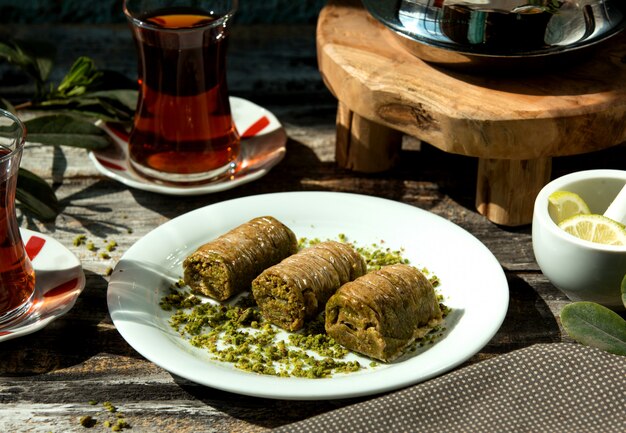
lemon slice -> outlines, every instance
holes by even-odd
[[[551,218],[558,224],[566,219],[579,214],[590,214],[591,212],[587,204],[578,194],[567,191],[554,191],[548,198],[548,211]]]
[[[608,245],[626,245],[626,227],[623,225],[609,218],[595,214],[580,214],[566,219],[559,224],[559,227],[571,234],[581,239],[597,243]]]

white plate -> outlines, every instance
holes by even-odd
[[[121,335],[144,357],[174,374],[198,383],[237,393],[261,397],[287,399],[325,399],[354,397],[389,391],[422,381],[445,372],[462,363],[480,350],[497,332],[506,314],[508,303],[508,284],[501,266],[488,249],[468,232],[443,218],[412,206],[374,197],[333,192],[288,192],[246,197],[214,204],[191,212],[169,221],[148,234],[129,249],[117,265],[110,279],[107,298],[111,317]],[[367,369],[362,372],[322,379],[281,378],[240,371],[227,364],[212,360],[206,353],[194,348],[171,329],[167,322],[169,314],[161,310],[158,304],[168,287],[182,275],[181,264],[185,257],[200,245],[244,222],[261,215],[272,215],[290,227],[298,237],[336,238],[341,232],[360,245],[382,242],[392,248],[404,248],[406,256],[416,266],[425,267],[441,279],[440,291],[453,311],[446,320],[447,332],[444,337],[419,355],[406,357],[395,363]],[[365,366],[371,362],[362,358]]]
[[[75,255],[52,237],[26,229],[19,229],[28,255],[31,259],[35,272],[36,284],[35,298],[29,311],[9,325],[4,327],[0,331],[0,342],[32,333],[44,327],[57,318],[68,312],[74,305],[85,284],[85,278],[80,261]]]
[[[98,171],[104,175],[133,188],[170,195],[197,195],[220,192],[258,179],[268,173],[270,169],[280,162],[285,156],[287,136],[278,119],[269,111],[245,99],[230,96],[231,110],[234,122],[241,136],[241,155],[234,170],[207,183],[193,186],[182,186],[155,182],[139,175],[130,165],[127,149],[128,134],[110,125],[99,125],[112,137],[113,145],[105,149],[90,152],[89,156]]]

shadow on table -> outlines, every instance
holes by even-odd
[[[437,189],[432,196],[448,196],[455,202],[473,213],[477,213],[475,201],[477,180],[478,158],[447,153],[426,143],[421,143],[418,150],[406,150],[402,152],[401,159],[395,168],[390,172],[409,182],[426,183],[431,182],[435,184]],[[557,157],[552,158],[552,179],[577,171],[599,169],[607,169],[626,170],[626,142],[611,147],[583,154]],[[432,203],[424,202],[417,205],[423,208],[429,210],[437,204],[436,198]],[[405,186],[404,193],[408,192]],[[502,226],[506,230],[510,229]]]
[[[227,200],[253,195],[286,191],[303,190],[300,186],[303,177],[308,176],[307,172],[316,168],[324,173],[324,165],[315,154],[312,149],[292,139],[287,139],[287,151],[283,160],[274,167],[263,177],[250,183],[246,183],[225,191],[193,196],[184,196],[164,195],[130,188],[129,190],[138,204],[169,219],[176,217],[192,210]]]
[[[177,376],[172,376],[175,382],[186,392],[207,405],[234,418],[265,428],[274,428],[287,424],[299,421],[326,412],[366,400],[372,397],[363,397],[351,399],[326,400],[316,401],[284,400],[250,397],[199,385]]]
[[[454,154],[445,152],[423,141],[417,149],[403,149],[400,160],[394,169],[398,174],[398,178],[412,181],[419,185],[434,184],[436,189],[429,196],[431,201],[419,205],[423,208],[429,210],[434,207],[447,196],[461,206],[475,213],[475,202],[478,162],[477,158]]]
[[[428,209],[434,206],[445,196],[436,190],[425,202],[412,202],[411,198],[419,197],[422,182],[431,182],[426,177],[429,172],[422,172],[421,167],[429,167],[429,160],[422,161],[418,167],[410,167],[402,162],[395,168],[387,172],[371,174],[356,172],[338,167],[334,160],[322,161],[311,147],[307,145],[290,138],[287,143],[287,151],[284,159],[265,176],[255,181],[218,193],[187,197],[168,196],[132,189],[130,190],[138,204],[168,218],[173,218],[191,210],[227,200],[253,195],[292,191],[333,191],[367,195],[408,202],[422,208]],[[442,174],[440,179],[446,178]]]
[[[540,294],[529,284],[519,277],[507,271],[507,277],[509,285],[510,299],[506,317],[499,331],[487,346],[484,352],[497,353],[505,353],[535,344],[561,342],[561,332],[554,314]]]
[[[86,271],[87,284],[73,308],[66,314],[58,318],[39,331],[1,343],[0,348],[0,376],[13,377],[37,375],[78,365],[99,354],[105,352],[140,358],[124,341],[118,332],[111,326],[105,326],[109,321],[106,299],[107,281],[100,275]]]
[[[59,200],[60,211],[61,215],[56,219],[63,217],[78,221],[79,225],[69,224],[57,224],[57,220],[45,222],[40,221],[30,213],[22,213],[19,217],[20,225],[35,231],[40,231],[39,224],[43,224],[49,234],[53,236],[58,230],[77,235],[87,232],[91,235],[104,239],[129,232],[131,222],[119,222],[120,218],[103,218],[102,215],[111,215],[116,211],[108,204],[93,203],[98,198],[117,193],[128,187],[116,182],[107,180],[100,180],[78,191]],[[90,199],[90,204],[84,205],[78,203]]]

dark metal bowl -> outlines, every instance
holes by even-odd
[[[566,62],[575,61],[590,51],[592,47],[618,33],[626,27],[626,0],[544,0],[542,5],[529,5],[530,0],[363,0],[363,4],[371,14],[391,30],[400,44],[414,55],[426,61],[449,67],[466,70],[515,70],[519,68],[561,66]]]

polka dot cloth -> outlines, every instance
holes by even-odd
[[[377,398],[340,409],[276,429],[277,432],[303,433],[339,432],[344,433],[383,432],[481,432],[622,433],[626,432],[626,357],[615,355],[577,344],[558,343],[534,346],[509,353],[475,364],[421,384]]]

